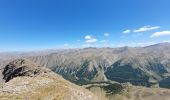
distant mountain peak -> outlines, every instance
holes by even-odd
[[[161,43],[155,44],[147,46],[145,47],[149,47],[158,46],[170,46],[170,43],[168,42],[163,42]]]

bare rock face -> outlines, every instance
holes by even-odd
[[[3,78],[5,81],[6,82],[7,82],[14,78],[14,77],[23,76],[28,76],[33,77],[40,74],[41,73],[47,72],[47,70],[44,70],[38,66],[34,64],[33,64],[28,61],[24,59],[19,59],[15,60],[6,65],[2,73],[3,74]]]

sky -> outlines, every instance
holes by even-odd
[[[38,50],[58,48],[74,48],[97,47],[110,47],[133,46],[142,46],[149,45],[157,43],[166,42],[170,42],[170,0],[0,0],[0,52],[11,51],[25,51]]]

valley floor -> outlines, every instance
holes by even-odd
[[[123,92],[122,94],[118,94],[114,96],[112,96],[108,99],[113,100],[170,100],[170,90],[168,89],[157,88],[153,88],[139,87],[133,86],[131,87],[130,87]]]

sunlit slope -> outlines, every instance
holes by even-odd
[[[29,61],[21,59],[20,59],[9,63],[4,69],[3,72],[4,77],[3,77],[6,82],[3,84],[1,84],[0,93],[0,99],[3,100],[98,100],[98,98],[92,94],[92,93],[85,89],[81,87],[75,85],[67,81],[60,76],[54,73],[48,69],[43,67],[41,67],[35,64],[33,64]]]
[[[135,85],[151,86],[155,86],[159,85],[159,82],[169,77],[170,73],[170,44],[168,43],[162,43],[160,44],[153,45],[151,46],[134,48],[130,47],[114,48],[90,48],[66,51],[59,52],[44,56],[33,56],[29,58],[31,60],[41,65],[46,66],[51,69],[55,72],[61,75],[65,78],[69,80],[78,84],[84,84],[92,82],[98,82],[111,80],[123,83],[124,82],[130,82]]]

